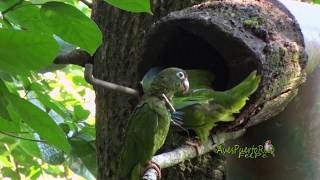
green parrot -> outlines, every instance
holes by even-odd
[[[214,81],[215,77],[213,73],[209,71],[205,70],[193,69],[189,69],[191,70],[185,70],[188,75],[188,79],[190,83],[190,89],[211,88],[212,86],[212,82]],[[162,67],[157,66],[150,69],[144,76],[141,82],[140,82],[142,86],[143,92],[147,92],[150,88],[150,86],[157,74],[164,68]]]
[[[207,141],[210,132],[213,127],[215,127],[217,122],[225,121],[230,121],[234,120],[233,114],[238,113],[244,107],[249,96],[255,92],[258,87],[260,80],[260,76],[256,76],[256,71],[253,71],[248,77],[239,84],[231,89],[226,91],[216,91],[210,88],[192,89],[192,81],[190,81],[190,93],[184,96],[178,97],[173,97],[173,104],[177,111],[172,113],[172,118],[175,123],[187,129],[193,130],[200,139],[202,143],[203,142]],[[191,80],[190,73],[189,75]]]
[[[187,93],[189,88],[189,83],[186,72],[184,70],[177,68],[166,68],[155,76],[148,90],[144,92],[144,94],[134,111],[130,119],[126,132],[125,142],[122,150],[120,154],[119,165],[119,173],[121,177],[126,178],[130,177],[131,180],[139,180],[143,169],[149,162],[149,166],[153,167],[158,171],[159,175],[161,174],[160,169],[157,165],[150,161],[152,157],[164,143],[170,126],[171,118],[170,110],[174,110],[170,102],[174,95],[178,93]]]

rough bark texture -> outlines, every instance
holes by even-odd
[[[157,1],[153,2],[153,8],[154,16],[146,14],[135,14],[126,12],[112,7],[108,5],[103,1],[99,1],[93,5],[93,18],[97,23],[101,29],[104,35],[104,43],[97,52],[94,59],[94,73],[96,78],[103,79],[123,85],[131,87],[137,88],[138,77],[137,66],[140,59],[139,55],[142,47],[143,38],[145,34],[154,22],[171,11],[180,9],[192,5],[189,0],[170,0],[166,1]],[[95,87],[96,93],[96,102],[97,112],[96,120],[97,141],[98,175],[97,179],[104,180],[119,180],[116,174],[117,166],[117,159],[125,132],[125,128],[131,111],[136,102],[130,97],[123,94],[108,91],[102,88]],[[171,175],[173,179],[177,179],[175,175]]]
[[[219,89],[225,89],[237,83],[252,70],[257,68],[263,79],[261,86],[255,96],[239,117],[235,124],[225,126],[229,129],[253,125],[274,115],[282,109],[296,93],[296,87],[303,82],[305,60],[304,47],[300,31],[292,17],[273,4],[265,1],[255,1],[251,0],[243,1],[214,2],[205,4],[174,13],[162,19],[164,23],[189,14],[197,15],[197,18],[209,18],[207,22],[208,29],[203,28],[203,23],[199,25],[197,21],[188,22],[182,21],[177,21],[178,24],[187,27],[201,27],[190,32],[167,33],[173,37],[166,36],[162,37],[173,40],[166,48],[156,46],[162,44],[161,38],[147,38],[145,45],[143,46],[143,39],[153,23],[165,16],[170,12],[192,6],[199,2],[190,0],[169,0],[165,1],[153,1],[153,15],[128,13],[112,7],[103,2],[99,1],[93,5],[93,18],[100,27],[104,35],[104,43],[97,52],[94,59],[94,73],[96,78],[103,79],[123,85],[136,88],[141,77],[146,70],[155,65],[175,66],[194,68],[202,68],[211,67],[210,62],[215,66],[211,69],[221,78],[213,86]],[[137,100],[123,94],[108,91],[102,88],[96,87],[96,103],[97,109],[96,113],[98,173],[98,180],[118,180],[117,173],[117,160],[124,136],[128,118]],[[224,158],[211,153],[186,162],[178,166],[163,170],[163,179],[224,179]],[[181,144],[184,138],[173,133],[169,134],[166,147],[161,151],[166,151]],[[217,30],[217,21],[231,38],[224,38],[226,35]],[[214,41],[216,36],[222,39],[216,38],[216,44],[210,44],[210,39]],[[216,34],[209,34],[210,30],[214,29]],[[138,63],[142,60],[140,67],[138,72]],[[233,50],[238,56],[232,56]],[[140,56],[141,51],[144,47],[144,53]],[[216,22],[215,26],[209,22]]]

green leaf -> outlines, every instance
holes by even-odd
[[[1,173],[3,177],[10,177],[12,179],[20,179],[17,175],[17,174],[12,168],[6,167],[5,167],[1,168],[1,170],[0,175]]]
[[[76,105],[74,108],[74,113],[77,120],[83,120],[87,119],[90,114],[90,111],[89,111],[85,109],[80,105]]]
[[[12,23],[16,24],[19,27],[24,30],[29,30],[36,31],[40,33],[45,33],[52,34],[49,29],[42,21],[40,15],[40,8],[28,2],[24,2],[24,3],[18,6],[17,7],[17,8],[13,10],[8,12],[5,17]]]
[[[92,171],[94,172],[92,173],[83,161],[78,157],[74,155],[73,155],[68,158],[68,165],[71,170],[75,173],[83,177],[87,180],[96,180],[96,179],[93,173],[96,173],[94,169]],[[97,165],[92,165],[95,166]]]
[[[87,142],[82,139],[73,139],[69,142],[72,146],[72,156],[80,158],[81,161],[76,164],[79,164],[75,166],[77,170],[75,172],[82,176],[83,176],[90,179],[90,174],[96,176],[97,168],[96,163],[96,149],[89,143],[91,142]],[[88,169],[90,173],[87,172]]]
[[[319,4],[320,4],[320,0],[314,0],[314,3]]]
[[[150,0],[104,0],[108,3],[111,4],[111,5],[123,10],[131,12],[146,12],[152,14],[150,6]]]
[[[96,138],[96,132],[95,127],[86,123],[85,123],[83,128],[81,130],[77,136],[77,138],[81,138],[83,140],[90,142],[94,142]]]
[[[93,54],[102,42],[102,34],[98,27],[91,19],[84,15],[81,11],[74,7],[70,5],[64,3],[58,2],[46,2],[42,7],[40,13],[42,19],[51,29],[54,33],[64,40],[86,50],[91,54]]]
[[[8,29],[0,29],[0,70],[10,73],[15,74],[23,74],[31,70],[36,70],[44,67],[52,63],[58,52],[59,47],[57,43],[52,36],[30,31],[23,31]]]
[[[16,123],[12,121],[4,119],[5,118],[0,117],[0,131],[11,132],[18,132],[20,131],[19,126],[16,126]]]
[[[29,155],[33,157],[41,158],[41,156],[40,151],[38,147],[37,142],[35,142],[24,140],[20,140],[19,146]],[[32,134],[24,134],[23,136],[24,138],[35,139],[34,135]]]
[[[9,103],[5,98],[5,93],[8,93],[8,90],[5,85],[3,81],[2,80],[1,78],[0,80],[0,100],[1,98],[0,103],[0,116],[5,119],[10,119],[10,115],[7,110],[8,109],[6,109]]]
[[[39,134],[41,138],[42,139],[47,141],[47,143],[51,144],[67,153],[69,153],[71,149],[71,147],[62,129],[53,121],[49,115],[41,110],[31,103],[26,100],[16,96],[9,94],[7,96],[15,107],[17,111],[23,119],[23,121],[27,124]]]
[[[4,20],[0,18],[0,28],[12,29],[12,26],[9,22]]]
[[[0,11],[3,11],[7,9],[17,3],[19,0],[1,0],[0,3]]]
[[[71,120],[71,118],[69,114],[68,115],[68,111],[63,105],[56,101],[53,101],[49,95],[45,94],[41,94],[41,92],[34,92],[36,93],[36,97],[41,103],[43,105],[47,108],[51,109],[61,116],[62,117],[67,120]]]

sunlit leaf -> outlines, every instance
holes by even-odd
[[[150,0],[104,0],[108,3],[120,9],[125,10],[131,12],[146,12],[152,14],[150,7]]]
[[[48,2],[42,5],[41,11],[41,15],[42,19],[51,29],[54,33],[64,40],[86,50],[91,54],[93,54],[101,43],[102,41],[102,34],[97,25],[88,17],[84,15],[81,11],[74,7],[70,5],[64,3],[58,2]]]
[[[60,104],[59,102],[55,101],[52,100],[51,97],[46,94],[42,94],[41,92],[35,92],[36,94],[36,98],[40,101],[42,105],[44,105],[46,108],[51,109],[61,116],[63,118],[70,120],[71,117],[70,116],[67,112],[67,109]]]
[[[10,73],[16,74],[25,73],[31,70],[36,70],[51,64],[53,60],[56,56],[58,52],[59,47],[57,43],[52,36],[47,35],[29,31],[23,31],[8,29],[0,29],[0,70]]]
[[[19,146],[28,154],[33,157],[41,158],[41,156],[40,151],[38,147],[37,142],[30,141],[24,140],[20,140]],[[22,135],[24,138],[35,139],[34,135],[32,134],[34,133],[29,133],[31,134],[24,134]]]
[[[29,30],[36,31],[40,33],[45,33],[52,34],[47,26],[41,21],[40,12],[40,8],[28,2],[24,2],[13,10],[8,12],[5,17],[12,23],[16,24],[19,27],[24,30]]]
[[[13,179],[20,179],[20,177],[18,177],[17,173],[11,168],[7,167],[3,167],[2,169],[1,167],[0,174],[2,174],[3,177],[9,177]]]
[[[83,120],[87,119],[90,114],[90,111],[89,111],[85,109],[80,105],[76,105],[74,108],[74,113],[77,120]]]
[[[7,95],[7,96],[15,107],[17,111],[23,118],[24,122],[26,123],[40,135],[41,139],[48,141],[46,142],[50,144],[51,144],[67,153],[69,153],[71,148],[63,131],[50,117],[47,113],[44,112],[34,105],[24,99],[22,99],[13,95]]]

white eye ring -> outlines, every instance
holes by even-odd
[[[182,80],[183,79],[185,79],[185,76],[183,72],[179,72],[176,74],[178,78]]]

